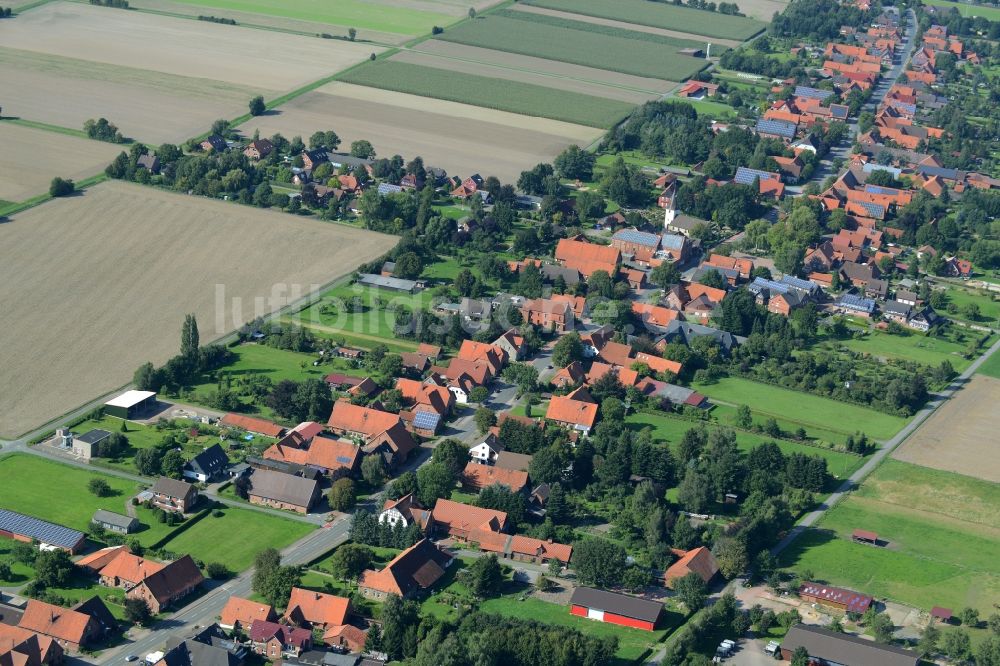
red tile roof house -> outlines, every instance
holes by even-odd
[[[338,401],[334,405],[328,424],[329,429],[336,434],[358,438],[364,442],[363,450],[366,455],[378,454],[383,456],[391,468],[405,461],[417,444],[398,415],[366,407],[357,406],[345,401]]]
[[[56,641],[60,647],[66,650],[76,651],[98,639],[101,631],[99,623],[88,614],[31,599],[28,603],[18,625],[22,629],[31,631]]]
[[[0,623],[0,664],[15,666],[40,666],[52,664],[58,664],[62,662],[64,651],[58,643],[49,637],[15,626]]]
[[[505,512],[482,508],[442,499],[438,499],[428,517],[426,528],[429,534],[445,534],[451,537],[467,541],[477,529],[496,533],[505,532],[508,527],[508,518]]]
[[[583,382],[586,374],[578,361],[573,361],[571,364],[557,371],[552,378],[550,383],[557,388],[570,387],[575,386]]]
[[[153,613],[158,613],[195,590],[204,582],[204,578],[197,566],[188,554],[166,565],[160,570],[148,576],[137,585],[126,592],[127,598],[140,598],[145,600]]]
[[[454,559],[451,555],[441,550],[427,539],[421,539],[417,543],[400,553],[380,571],[366,570],[359,581],[359,592],[368,599],[384,600],[390,593],[405,598],[410,597],[421,591],[429,589],[441,578]]]
[[[565,565],[569,563],[572,555],[572,550],[571,546],[519,535],[498,534],[478,530],[473,532],[472,541],[477,542],[481,550],[495,553],[500,556],[516,561],[543,564],[555,559]]]
[[[225,629],[232,630],[237,629],[245,632],[251,626],[255,620],[273,621],[277,618],[274,609],[269,605],[261,602],[257,602],[239,597],[231,596],[220,614],[219,626]]]
[[[296,657],[302,652],[308,650],[312,647],[312,632],[307,629],[296,627],[290,627],[274,622],[257,619],[252,622],[248,633],[251,649],[254,653],[276,661],[284,657]]]
[[[100,570],[99,575],[101,584],[107,587],[121,588],[127,590],[131,589],[149,576],[158,572],[163,569],[165,565],[134,555],[126,551],[121,551],[115,558]]]
[[[297,626],[309,626],[326,630],[344,625],[351,610],[350,600],[346,598],[295,587],[292,591],[284,617],[286,621]]]
[[[228,413],[220,419],[219,424],[223,426],[238,428],[248,432],[274,438],[280,437],[285,433],[285,428],[270,421],[232,413]]]
[[[673,550],[674,554],[679,555],[680,559],[669,567],[664,574],[665,585],[672,589],[675,581],[691,573],[695,573],[707,584],[715,577],[719,570],[718,564],[714,556],[708,548],[700,547],[686,552]]]
[[[589,278],[595,271],[602,270],[613,276],[617,274],[621,261],[621,252],[616,248],[570,239],[563,239],[558,242],[555,254],[555,258],[566,267],[578,270],[585,278]]]
[[[520,310],[525,321],[533,325],[551,329],[557,333],[562,333],[575,327],[573,310],[569,303],[556,301],[549,299],[533,299],[525,301]]]
[[[567,396],[554,396],[549,403],[545,418],[565,427],[579,431],[586,436],[595,425],[598,409],[598,405],[572,399]]]
[[[362,454],[360,447],[352,441],[345,439],[333,439],[321,436],[315,436],[303,446],[296,446],[294,440],[287,438],[273,445],[264,451],[262,458],[313,467],[327,474],[339,469],[346,469],[350,475],[354,475],[359,471]]]
[[[584,587],[576,587],[570,601],[570,611],[572,615],[585,618],[649,631],[653,631],[662,616],[663,603],[651,601],[632,596]]]
[[[528,487],[528,474],[523,471],[506,469],[470,461],[463,472],[461,481],[464,486],[478,492],[491,485],[497,484],[506,486],[513,492],[522,492]]]

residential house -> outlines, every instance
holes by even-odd
[[[444,576],[445,571],[455,558],[443,551],[427,539],[422,539],[415,544],[400,553],[380,571],[366,570],[359,579],[359,592],[368,599],[383,600],[391,593],[404,598],[408,598],[421,591],[429,589]]]
[[[295,657],[312,647],[312,634],[310,630],[297,627],[291,627],[274,622],[257,619],[252,622],[249,629],[248,636],[251,649],[254,653],[265,657],[270,660],[279,660],[283,657]]]
[[[252,140],[246,147],[243,152],[250,160],[258,161],[267,157],[273,151],[274,147],[271,141],[265,138]]]
[[[228,145],[224,138],[221,136],[216,134],[212,134],[202,141],[199,145],[202,150],[207,151],[223,152],[227,149]]]
[[[926,332],[941,322],[942,318],[934,311],[930,305],[917,312],[912,315],[909,322],[909,326],[914,329],[922,332]]]
[[[100,624],[88,614],[30,598],[18,625],[21,629],[30,631],[53,640],[64,650],[77,651],[99,639],[101,634]]]
[[[162,570],[166,565],[132,554],[126,550],[121,552],[110,562],[99,571],[100,583],[106,587],[119,588],[129,591],[148,577]]]
[[[714,96],[718,90],[718,84],[704,82],[691,80],[686,83],[682,88],[677,91],[676,96],[692,99],[702,99]]]
[[[552,385],[559,388],[576,386],[584,380],[585,374],[581,364],[577,361],[573,361],[571,364],[557,371],[550,381]]]
[[[549,404],[545,418],[554,422],[561,426],[573,429],[587,435],[594,426],[597,416],[598,406],[591,402],[585,402],[573,399],[568,396],[553,396]]]
[[[60,664],[63,660],[64,650],[54,639],[17,626],[0,623],[0,664],[15,666],[44,666]]]
[[[507,513],[464,504],[444,499],[438,499],[433,509],[427,516],[427,521],[424,526],[428,534],[441,534],[468,541],[473,531],[478,530],[500,533],[506,531],[508,527]]]
[[[393,527],[401,521],[404,528],[415,522],[422,525],[426,524],[428,512],[417,501],[411,492],[395,500],[386,500],[379,515],[379,523],[388,523]]]
[[[257,620],[264,621],[274,621],[276,617],[275,611],[270,605],[235,596],[230,596],[227,601],[221,613],[219,624],[223,629],[245,631]]]
[[[702,546],[685,552],[673,550],[674,554],[679,555],[679,559],[666,569],[664,576],[666,586],[672,589],[677,580],[691,573],[696,573],[707,585],[718,573],[719,567],[715,557],[708,548]]]
[[[220,445],[216,443],[207,448],[185,463],[182,473],[183,477],[198,482],[207,482],[215,478],[223,472],[229,464],[229,459]]]
[[[843,313],[866,317],[871,317],[874,313],[876,306],[875,300],[865,298],[852,294],[843,294],[833,305],[834,309]]]
[[[527,351],[524,338],[513,328],[505,332],[492,343],[492,346],[499,348],[506,354],[509,359],[516,361],[521,361],[525,359],[527,355]]]
[[[533,456],[525,454],[516,453],[511,451],[504,450],[499,452],[494,463],[496,467],[508,470],[517,471],[528,473]]]
[[[140,598],[145,600],[153,613],[158,613],[170,606],[176,601],[188,595],[200,586],[205,579],[189,554],[182,557],[168,564],[158,571],[146,577],[139,584],[127,591],[126,596],[130,598]]]
[[[197,488],[190,483],[161,476],[157,480],[149,491],[152,495],[152,504],[166,511],[172,511],[182,513],[188,513],[198,501],[199,497]]]
[[[594,361],[591,366],[585,377],[587,386],[593,385],[609,373],[615,375],[619,383],[626,387],[632,386],[636,384],[639,378],[638,372],[629,367],[625,367],[603,363],[599,361]]]
[[[316,481],[281,472],[258,469],[250,476],[246,495],[251,503],[304,514],[308,513],[320,498],[320,488]]]
[[[749,280],[754,267],[753,261],[748,258],[737,258],[719,254],[711,253],[706,265],[737,271],[739,278],[744,281]]]
[[[284,615],[286,621],[296,626],[308,626],[325,630],[346,624],[346,620],[351,611],[350,600],[346,598],[294,587]]]
[[[560,334],[571,330],[575,327],[573,310],[568,303],[542,298],[540,299],[532,299],[525,302],[521,309],[521,313],[527,323],[545,328],[549,328]]]
[[[161,166],[159,158],[154,154],[148,152],[138,157],[136,161],[137,168],[143,168],[152,174],[158,174]]]
[[[505,469],[501,467],[486,465],[470,461],[466,466],[462,476],[462,485],[477,492],[491,485],[505,485],[513,492],[520,492],[526,489],[528,484],[528,472]]]
[[[329,155],[325,148],[319,148],[317,149],[304,151],[301,155],[304,168],[311,171],[320,164],[329,161]]]
[[[338,434],[361,439],[364,443],[364,453],[369,455],[377,453],[383,456],[391,469],[405,461],[417,444],[398,415],[366,407],[357,406],[345,401],[336,401],[327,425],[331,431]]]
[[[218,625],[213,624],[190,637],[168,636],[160,659],[151,666],[243,666],[248,651],[241,643],[226,636]]]
[[[964,279],[968,279],[972,273],[972,264],[967,260],[960,259],[956,257],[946,258],[945,267],[945,274],[951,277],[956,277]]]
[[[355,442],[345,438],[335,439],[323,436],[316,436],[301,445],[287,437],[265,450],[263,454],[264,459],[316,469],[326,476],[336,470],[345,469],[351,477],[359,473],[362,454],[362,450]],[[261,480],[261,483],[274,483],[274,479]],[[304,493],[306,488],[302,487],[297,490]],[[269,485],[268,490],[276,490]]]
[[[562,239],[558,243],[555,254],[556,259],[564,266],[578,270],[585,278],[589,278],[594,272],[602,270],[613,276],[617,274],[621,261],[621,253],[618,248],[594,244],[584,241],[572,239]]]

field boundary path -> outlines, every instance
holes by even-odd
[[[924,424],[931,415],[965,385],[978,368],[1000,349],[999,339],[943,390],[935,395],[913,418],[907,425],[881,447],[868,461],[846,480],[813,511],[805,515],[772,550],[772,554],[776,555],[785,549],[808,528],[816,524],[823,516],[878,467],[882,461],[920,427]]]

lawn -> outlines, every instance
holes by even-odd
[[[14,561],[11,556],[11,550],[16,542],[12,539],[5,537],[0,537],[0,562],[4,562],[8,563],[11,569],[11,577],[7,579],[0,578],[0,586],[13,586],[28,582],[34,575],[33,567]]]
[[[618,29],[608,29],[583,22],[560,19],[532,13],[508,11],[489,15],[480,19],[463,23],[438,36],[440,40],[570,63],[578,65],[656,79],[678,81],[688,78],[705,66],[707,61],[678,55],[678,49],[690,47],[704,48],[698,42]]]
[[[523,0],[525,4],[601,18],[684,32],[694,35],[740,40],[745,40],[765,29],[765,23],[749,18],[725,15],[666,3],[652,3],[645,0]]]
[[[186,4],[221,10],[241,11],[328,24],[417,36],[428,33],[435,25],[442,26],[455,22],[455,18],[451,16],[413,9],[394,3],[379,4],[357,0],[337,0],[333,2],[326,0],[297,0],[293,3],[282,0],[178,0]]]
[[[861,431],[877,439],[889,439],[905,425],[906,419],[847,403],[741,378],[729,377],[707,384],[692,384],[693,388],[709,397],[736,405],[747,404],[755,414],[778,417],[807,428],[811,426],[847,433]]]
[[[221,507],[222,516],[217,517],[214,511],[190,528],[180,533],[165,544],[164,549],[173,553],[187,554],[206,563],[221,562],[228,566],[231,571],[238,572],[248,568],[259,551],[271,547],[280,550],[301,538],[314,529],[312,525],[296,520],[290,520],[253,510],[230,507]]]
[[[997,485],[948,472],[936,471],[897,461],[887,461],[853,494],[830,511],[819,524],[782,553],[782,564],[800,570],[809,569],[821,580],[910,604],[928,610],[936,604],[957,610],[972,605],[985,615],[993,611],[992,604],[1000,595],[1000,564],[995,555],[1000,547],[1000,490]],[[877,532],[888,545],[878,548],[856,544],[849,539],[852,529],[865,529]]]
[[[999,379],[1000,379],[1000,353],[995,353],[990,357],[979,367],[978,372],[985,375]]]
[[[445,100],[531,116],[542,117],[605,129],[612,127],[629,114],[635,106],[625,102],[514,81],[505,80],[388,60],[378,60],[365,63],[339,75],[337,79],[350,83]]]
[[[946,310],[942,314],[952,318],[979,323],[996,323],[1000,316],[1000,302],[994,300],[990,293],[969,290],[959,287],[950,287],[947,291],[948,302],[957,306],[957,313],[952,313]],[[979,317],[972,321],[964,314],[963,309],[971,304],[975,304],[979,309]]]
[[[958,10],[962,17],[981,17],[993,21],[1000,21],[1000,9],[995,7],[961,2],[951,2],[948,0],[925,0],[925,4],[942,7],[953,8]]]
[[[0,506],[18,512],[82,531],[89,530],[91,517],[98,508],[121,514],[125,511],[125,502],[137,491],[137,485],[133,482],[93,471],[76,468],[29,454],[10,454],[0,458]],[[92,478],[100,478],[107,481],[114,495],[101,498],[93,495],[86,486]]]
[[[936,367],[947,360],[960,373],[972,362],[962,357],[962,353],[967,349],[966,345],[944,338],[934,337],[912,332],[902,335],[874,331],[859,339],[855,338],[837,342],[851,351],[864,353],[881,358],[890,358],[906,360]]]
[[[849,477],[864,461],[862,457],[829,449],[781,440],[775,440],[767,436],[736,430],[737,444],[741,450],[747,451],[768,441],[775,441],[784,454],[800,453],[819,456],[825,459],[830,473],[840,479]],[[679,444],[685,432],[691,428],[696,427],[696,422],[664,415],[642,412],[628,415],[627,422],[631,427],[639,429],[652,426],[654,438],[664,440],[673,445]]]
[[[519,596],[509,595],[485,601],[480,606],[480,611],[575,629],[586,635],[598,638],[617,637],[619,646],[616,655],[621,663],[631,663],[638,659],[649,647],[658,642],[668,633],[680,625],[684,618],[678,613],[665,609],[665,619],[658,630],[651,632],[599,622],[571,615],[568,606],[561,606],[533,598],[521,600]]]
[[[687,100],[688,103],[695,108],[699,115],[708,117],[714,119],[732,119],[736,117],[736,110],[730,105],[720,102],[715,102],[703,100]]]

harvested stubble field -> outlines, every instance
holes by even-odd
[[[249,135],[257,128],[264,137],[279,132],[286,136],[309,136],[313,131],[334,129],[346,144],[359,139],[370,139],[379,155],[401,154],[407,159],[420,155],[427,164],[446,169],[449,173],[465,175],[480,172],[485,176],[495,175],[505,182],[513,182],[526,166],[550,160],[570,144],[586,145],[600,136],[600,130],[552,120],[540,119],[406,94],[334,82],[282,105],[280,114],[254,117],[239,129]]]
[[[0,152],[0,200],[21,201],[46,192],[53,177],[58,176],[78,180],[101,172],[122,148],[114,145],[17,125],[9,122],[2,122],[0,126],[0,144],[3,148]]]
[[[87,119],[105,116],[116,124],[126,136],[155,144],[167,142],[177,143],[204,132],[216,118],[231,118],[246,112],[248,97],[268,91],[204,79],[171,75],[132,68],[78,60],[28,51],[0,48],[0,88],[4,93],[3,108],[5,114],[79,130]]]
[[[550,119],[605,129],[614,126],[631,112],[635,105],[615,100],[548,88],[543,86],[462,73],[390,60],[367,62],[337,77],[343,82],[440,99],[502,111]]]
[[[468,45],[548,59],[637,76],[678,81],[689,77],[704,67],[707,61],[677,54],[680,48],[702,46],[694,42],[641,32],[629,31],[582,22],[519,12],[508,11],[492,14],[474,21],[468,21],[439,35],[439,39]]]
[[[5,261],[0,264],[0,297],[8,324],[0,335],[5,360],[0,366],[0,385],[23,387],[18,391],[0,391],[0,436],[15,436],[130,381],[134,369],[145,360],[162,363],[176,352],[184,313],[197,314],[204,343],[238,327],[235,298],[242,298],[241,319],[253,319],[256,299],[264,313],[282,306],[295,288],[303,295],[385,252],[396,243],[394,237],[232,204],[181,195],[119,182],[108,182],[87,190],[84,195],[52,201],[13,217],[0,228],[0,244],[5,250]]]
[[[448,42],[430,40],[409,51],[400,51],[389,59],[395,61],[508,80],[638,104],[658,97],[676,86],[674,82],[631,76],[565,63]]]
[[[17,21],[0,22],[0,42],[7,48],[20,49],[117,66],[125,64],[130,67],[184,77],[191,76],[278,92],[291,91],[363,60],[380,48],[341,41],[324,40],[278,32],[264,31],[139,12],[115,10],[77,3],[53,2],[18,15]]]
[[[745,40],[763,30],[765,26],[759,21],[750,18],[726,15],[670,4],[645,0],[522,0],[525,4],[563,11],[661,28],[676,30],[690,34],[729,39]]]
[[[789,3],[785,0],[739,0],[738,5],[741,12],[748,16],[765,22],[770,23],[775,13],[782,13]]]
[[[695,41],[701,47],[706,38],[692,33],[643,25],[587,15],[579,14],[536,6],[519,3],[511,9],[511,11],[540,16],[550,17],[588,23],[636,32],[640,32],[678,39]],[[712,38],[712,44],[724,47],[736,47],[741,44],[741,40],[730,40],[718,38]]]
[[[1000,414],[996,407],[1000,400],[1000,379],[975,374],[969,382],[940,408],[894,452],[893,457],[900,460],[941,470],[951,471],[1000,484],[1000,457],[997,434],[1000,429]]]

